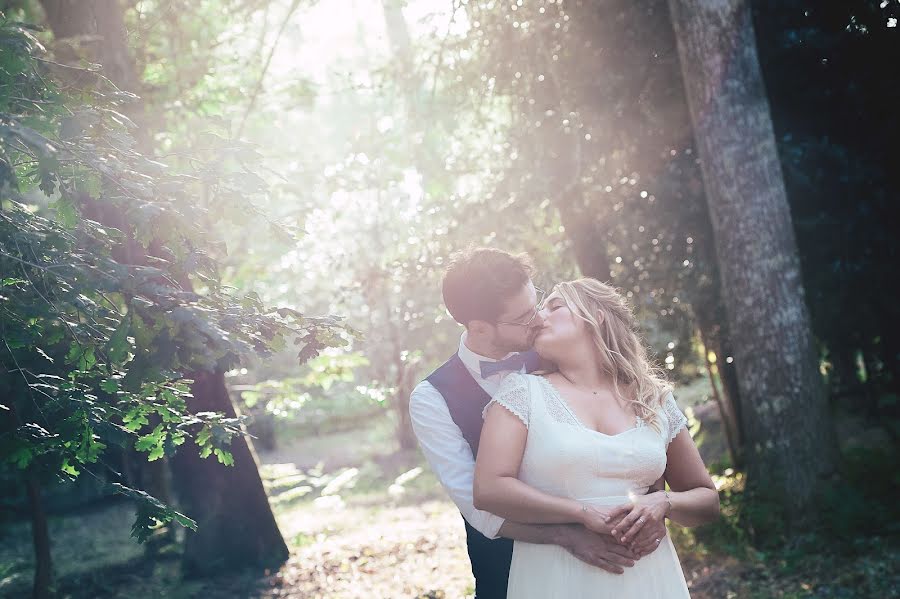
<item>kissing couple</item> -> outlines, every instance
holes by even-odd
[[[464,327],[457,353],[415,387],[408,404],[413,428],[429,465],[462,514],[477,599],[630,598],[664,599],[690,597],[674,546],[666,532],[666,518],[682,526],[698,526],[719,517],[719,496],[686,426],[664,372],[651,362],[627,301],[614,287],[589,277],[559,283],[547,294],[534,286],[529,258],[492,248],[473,248],[453,256],[443,277],[442,290],[446,310]]]

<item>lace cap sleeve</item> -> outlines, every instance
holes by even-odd
[[[502,382],[497,392],[485,407],[482,413],[483,419],[492,404],[496,403],[502,406],[519,418],[527,428],[529,424],[530,408],[530,401],[527,377],[520,373],[510,373]]]
[[[676,403],[673,394],[669,391],[663,403],[663,408],[667,418],[669,426],[666,441],[666,446],[670,443],[680,431],[686,427],[687,423],[687,419]]]

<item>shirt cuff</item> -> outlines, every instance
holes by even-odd
[[[500,538],[498,533],[505,521],[505,519],[488,512],[480,511],[477,515],[482,517],[479,522],[468,521],[470,525],[482,534],[489,539],[495,539]]]

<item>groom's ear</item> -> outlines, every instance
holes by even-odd
[[[474,319],[468,322],[466,327],[468,331],[472,334],[482,335],[486,333],[491,326],[488,322],[481,320]]]

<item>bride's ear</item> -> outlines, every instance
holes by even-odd
[[[605,315],[601,309],[597,309],[596,313],[597,321],[598,326],[602,325],[605,319]]]

